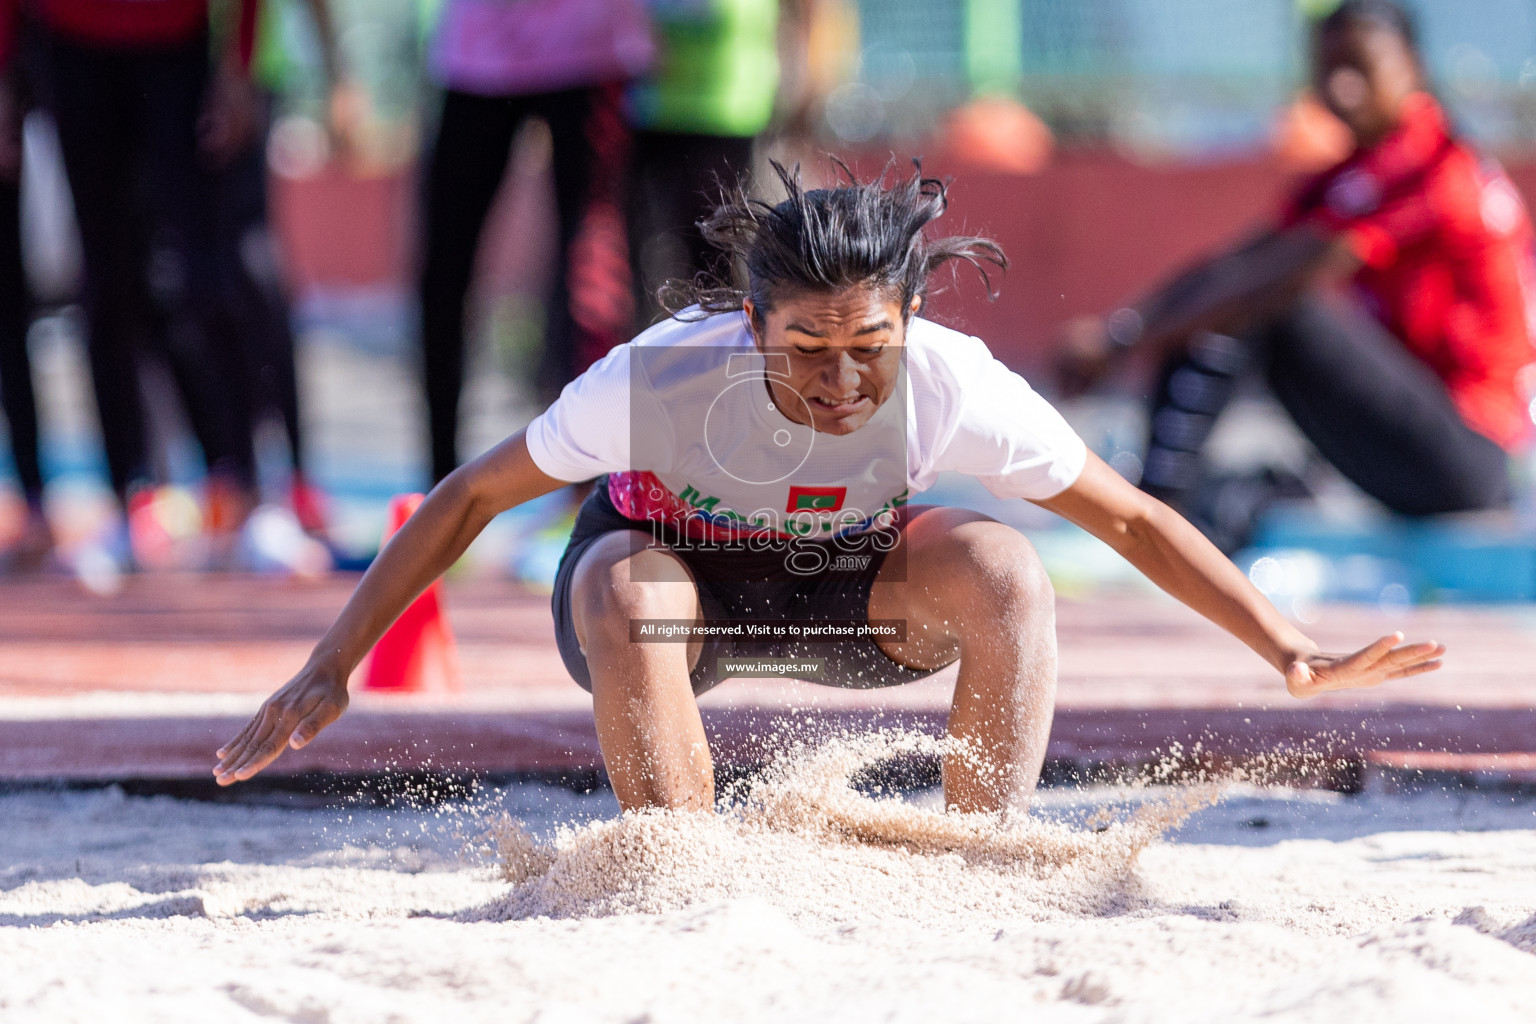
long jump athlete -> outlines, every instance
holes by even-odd
[[[1350,654],[1326,654],[1281,615],[1194,527],[1096,458],[1056,411],[981,342],[920,317],[930,275],[949,260],[1006,266],[1001,248],[983,237],[929,239],[924,231],[946,208],[945,183],[920,175],[803,190],[796,173],[778,169],[788,197],[776,204],[731,197],[700,228],[742,271],[740,288],[704,281],[675,289],[673,315],[596,363],[525,429],[444,479],[382,551],[304,667],[219,752],[214,774],[222,785],[251,778],[288,747],[303,747],[346,709],[348,676],[393,620],[460,555],[495,515],[572,482],[595,479],[556,577],[553,610],[560,653],[575,680],[590,691],[605,767],[622,808],[710,808],[714,799],[713,767],[695,696],[721,681],[727,656],[819,657],[826,684],[862,687],[898,685],[960,662],[947,731],[959,747],[942,764],[946,805],[968,813],[1026,805],[1043,763],[1053,711],[1057,665],[1053,590],[1030,542],[1013,529],[974,511],[907,503],[945,470],[974,475],[995,494],[1035,502],[1101,538],[1158,585],[1241,640],[1281,675],[1292,696],[1367,686],[1436,669],[1444,646],[1389,634]],[[868,623],[896,627],[812,644],[802,639],[819,622],[828,632]],[[678,623],[687,628],[677,642],[655,642]]]

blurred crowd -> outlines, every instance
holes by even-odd
[[[272,559],[311,569],[326,561],[327,499],[306,469],[289,299],[268,222],[268,137],[294,38],[281,27],[298,11],[320,45],[330,159],[342,165],[367,150],[367,93],[345,61],[326,0],[0,0],[0,384],[26,519],[2,557],[10,569],[29,570],[67,563],[86,576],[106,576],[163,563],[168,519],[195,520],[200,547],[190,563],[183,546],[176,564],[237,568]],[[655,289],[667,279],[715,269],[693,224],[719,190],[750,178],[754,141],[775,120],[792,125],[814,84],[824,26],[838,19],[837,0],[444,0],[425,8],[420,54],[435,120],[419,158],[419,335],[433,483],[459,465],[459,404],[466,380],[466,308],[481,238],[521,129],[535,118],[547,129],[558,230],[539,367],[527,390],[546,402],[587,365],[660,315]],[[36,111],[52,119],[79,231],[84,342],[115,512],[100,529],[61,556],[49,521],[27,329],[36,311],[23,261],[20,178],[25,118]],[[156,403],[176,403],[202,454],[207,473],[194,506],[171,499],[152,424]],[[284,495],[263,495],[252,439],[268,420],[281,425],[291,466]],[[251,550],[274,538],[281,552]]]
[[[732,271],[715,263],[695,225],[724,189],[747,188],[767,148],[807,140],[853,146],[902,121],[894,112],[943,108],[939,146],[1024,200],[1031,176],[1052,161],[1054,128],[1101,136],[1128,78],[1082,57],[1116,34],[1047,32],[1096,22],[1072,3],[856,3],[852,0],[372,0],[366,9],[337,0],[0,0],[0,396],[25,509],[14,529],[0,522],[0,570],[71,569],[89,585],[144,567],[275,568],[317,573],[334,561],[333,506],[308,466],[289,286],[268,217],[270,174],[298,177],[327,165],[358,182],[382,164],[416,168],[413,299],[431,483],[468,457],[460,424],[485,238],[530,126],[544,140],[554,211],[538,312],[539,360],[519,383],[531,406],[542,406],[601,355],[664,315],[657,291],[667,280]],[[1535,389],[1531,225],[1517,184],[1462,134],[1468,102],[1443,108],[1429,76],[1433,53],[1468,57],[1449,29],[1489,33],[1456,3],[1306,0],[1295,7],[1310,72],[1277,124],[1270,160],[1306,177],[1260,233],[1223,246],[1110,313],[1072,319],[1054,337],[1056,395],[1099,389],[1119,364],[1142,365],[1146,437],[1104,457],[1235,553],[1274,503],[1313,495],[1320,467],[1384,511],[1411,518],[1507,511],[1530,449]],[[23,252],[21,168],[42,157],[25,121],[49,119],[78,227],[81,272],[77,294],[49,299],[77,306],[114,509],[96,527],[63,543],[48,510],[28,330],[39,310]],[[1304,470],[1266,465],[1232,478],[1213,472],[1208,452],[1222,412],[1243,389],[1267,391],[1307,448]],[[345,42],[390,20],[411,26],[391,59],[412,66],[392,95],[362,73]],[[176,406],[205,464],[197,493],[171,486],[157,419]],[[917,89],[921,37],[960,26],[962,73],[951,91]],[[1201,11],[1232,17],[1246,5],[1182,0],[1136,7],[1193,30]],[[1067,103],[1048,73],[1026,74],[1025,58],[1073,83],[1099,82],[1104,111]],[[258,468],[256,437],[283,436],[287,467],[280,487]],[[1137,36],[1146,64],[1179,60],[1186,33]],[[1425,46],[1413,15],[1421,7],[1442,29],[1437,51]],[[306,117],[275,116],[294,96],[309,75]],[[873,25],[908,49],[860,39]],[[553,511],[554,534],[569,529],[569,502]],[[1256,51],[1234,62],[1275,77]],[[394,119],[378,116],[389,103],[426,116]],[[1535,56],[1521,62],[1518,83],[1536,82]],[[1214,107],[1197,120],[1225,124]]]

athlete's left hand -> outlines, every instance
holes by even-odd
[[[1432,641],[1405,643],[1401,631],[1383,637],[1354,654],[1342,655],[1316,653],[1296,658],[1285,670],[1286,686],[1291,695],[1300,698],[1308,698],[1326,691],[1370,687],[1389,681],[1436,670],[1441,667],[1445,645]]]

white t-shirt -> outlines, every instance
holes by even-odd
[[[1074,483],[1086,462],[1086,446],[1055,409],[991,354],[982,341],[916,317],[908,324],[899,385],[865,425],[845,435],[825,434],[787,418],[774,404],[765,379],[775,373],[777,356],[756,350],[744,314],[723,314],[696,321],[665,320],[610,353],[565,388],[559,398],[527,427],[526,444],[537,467],[553,478],[576,481],[609,474],[609,494],[620,512],[634,519],[663,518],[680,522],[690,533],[746,530],[819,540],[866,530],[948,470],[974,476],[999,497],[1049,499]]]

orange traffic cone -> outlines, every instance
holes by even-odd
[[[384,634],[374,647],[365,673],[364,688],[368,690],[400,692],[455,692],[460,689],[459,668],[453,634],[444,614],[441,595],[441,582],[437,581],[418,597]],[[391,501],[383,543],[387,543],[424,500],[421,494],[396,495]]]

